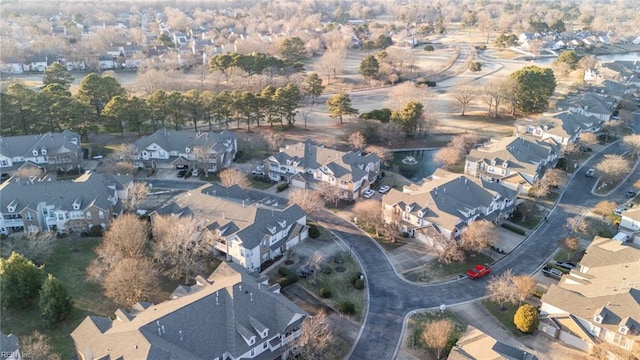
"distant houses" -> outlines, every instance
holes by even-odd
[[[359,151],[344,152],[327,148],[308,140],[284,147],[277,153],[271,156],[264,162],[265,172],[270,179],[276,181],[288,181],[293,187],[321,190],[324,185],[338,188],[340,198],[348,200],[355,200],[361,196],[379,176],[381,160],[376,154]]]
[[[0,169],[2,172],[13,171],[26,164],[31,164],[37,167],[52,171],[59,170],[63,171],[76,170],[81,169],[83,159],[81,146],[80,135],[67,129],[60,133],[50,133],[34,135],[27,135],[7,137],[0,137]]]

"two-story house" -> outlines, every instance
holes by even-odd
[[[579,94],[572,94],[564,101],[558,103],[556,107],[559,111],[568,110],[582,115],[594,117],[604,122],[611,120],[611,117],[618,102],[613,98],[608,97],[592,93],[581,93]]]
[[[422,183],[404,187],[403,192],[393,189],[382,197],[383,218],[386,223],[395,224],[399,230],[428,243],[434,244],[435,236],[440,236],[450,240],[457,238],[465,230],[468,225],[477,220],[488,220],[496,223],[508,217],[513,211],[516,198],[516,192],[497,183],[483,180],[471,176],[452,173],[439,169],[429,178],[425,179]]]
[[[595,118],[568,111],[557,112],[533,119],[524,118],[516,121],[515,125],[517,134],[523,135],[527,134],[543,141],[550,139],[559,144],[564,146],[576,142],[582,132],[597,132],[600,128],[601,121]]]
[[[224,262],[206,279],[199,276],[195,285],[178,287],[170,300],[157,304],[143,302],[135,304],[129,311],[122,309],[116,310],[114,318],[89,316],[71,333],[78,358],[86,360],[103,359],[209,359],[213,360],[236,359],[261,359],[265,360],[286,359],[294,340],[301,336],[303,323],[308,316],[306,312],[279,293],[280,285],[268,286],[267,278],[255,279],[239,266]]]
[[[98,225],[105,229],[109,226],[113,218],[123,213],[119,196],[132,184],[130,177],[121,178],[114,175],[105,176],[97,173],[88,172],[71,181],[50,181],[46,178],[35,180],[23,180],[18,177],[14,177],[0,185],[0,233],[5,235],[14,232],[33,232],[56,231],[60,233],[66,233],[70,231],[88,231],[94,226]]]
[[[471,150],[465,161],[465,173],[489,181],[499,182],[504,186],[509,187],[520,193],[527,193],[535,181],[543,176],[546,169],[555,166],[558,158],[558,144],[550,139],[543,141],[531,139],[519,136],[515,136],[496,140],[492,140],[480,147]]]
[[[223,131],[219,133],[211,132],[196,132],[189,130],[179,131],[163,128],[148,136],[144,136],[135,142],[136,152],[134,156],[134,166],[142,168],[180,168],[199,169],[205,172],[216,172],[228,167],[235,158],[237,151],[237,140],[234,133],[227,131]]]
[[[541,318],[539,329],[567,344],[590,353],[599,343],[606,343],[623,352],[633,352],[637,354],[640,349],[640,277],[640,249],[637,245],[596,236],[587,249],[585,254],[578,267],[562,277],[558,285],[552,284],[541,300],[542,304],[540,308]]]
[[[35,135],[27,135],[7,137],[0,137],[0,169],[4,172],[14,170],[28,162],[51,171],[60,170],[66,171],[81,168],[83,159],[80,139],[80,135],[67,129],[60,133],[51,133]]]
[[[358,198],[368,189],[373,181],[379,176],[381,160],[376,154],[360,152],[345,152],[326,148],[307,140],[302,142],[282,148],[277,154],[271,156],[264,162],[265,172],[269,178],[275,181],[287,180],[293,186],[301,188],[316,189],[320,190],[324,186],[338,187],[340,198],[350,200]]]
[[[228,259],[251,270],[260,270],[262,264],[283,254],[286,250],[309,237],[306,222],[306,213],[296,204],[284,207],[288,200],[269,196],[262,196],[240,189],[237,185],[228,188],[215,184],[208,184],[176,197],[170,204],[153,212],[152,218],[157,215],[190,216],[204,220],[203,227],[208,239],[212,239],[212,247],[215,255],[223,255]]]
[[[640,207],[636,206],[621,213],[621,218],[619,226],[618,231],[623,233],[627,235],[630,241],[640,246]]]

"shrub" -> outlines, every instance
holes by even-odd
[[[348,301],[344,301],[338,304],[338,311],[343,314],[350,315],[356,314],[355,313],[355,306],[352,302]]]
[[[354,283],[354,287],[357,289],[361,290],[364,289],[364,280],[360,279],[357,279]]]
[[[409,233],[407,232],[402,232],[401,235],[401,237],[406,238],[408,238],[409,237]]]
[[[310,237],[314,239],[319,237],[320,235],[320,231],[317,226],[318,225],[312,224],[314,225],[310,225],[309,234]]]
[[[277,192],[281,192],[285,190],[289,187],[289,184],[288,183],[284,183],[279,185],[278,184],[277,191]]]
[[[525,231],[521,229],[520,228],[508,223],[502,223],[501,226],[502,227],[504,228],[520,235],[525,235]]]
[[[538,317],[538,312],[535,307],[529,304],[524,304],[519,307],[514,316],[514,323],[517,328],[521,331],[525,333],[531,333],[537,328],[539,320]]]
[[[155,172],[155,170],[153,169],[147,169],[147,177],[151,177]]]
[[[285,267],[280,267],[278,270],[279,275],[283,277],[277,280],[277,282],[283,288],[298,281],[298,276],[294,272],[289,269]]]
[[[431,52],[435,50],[433,46],[431,45],[426,45],[424,48],[425,51],[427,51]]]
[[[278,274],[283,277],[290,276],[288,275],[294,274],[291,270],[285,267],[280,267],[278,270]]]
[[[479,62],[472,62],[469,67],[470,71],[474,72],[478,72],[482,70],[482,64]]]
[[[319,292],[320,297],[325,298],[330,298],[332,294],[330,289],[326,288],[321,288]]]
[[[370,120],[377,120],[383,123],[386,123],[390,121],[392,111],[388,108],[384,108],[380,109],[375,109],[369,112],[362,113],[359,118]]]
[[[358,280],[360,280],[361,274],[362,273],[357,273],[353,275],[351,279],[351,284],[355,285],[355,282]]]
[[[98,237],[98,236],[102,236],[103,232],[103,228],[99,225],[95,225],[91,227],[89,232],[89,236]]]
[[[332,273],[332,268],[329,266],[324,266],[322,269],[322,273],[328,275]]]

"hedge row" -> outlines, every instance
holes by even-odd
[[[526,235],[525,231],[520,228],[508,223],[502,223],[501,226],[502,227],[504,228],[520,235]]]

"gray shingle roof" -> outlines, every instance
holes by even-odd
[[[9,157],[33,157],[32,152],[34,149],[39,150],[45,148],[49,154],[69,152],[78,153],[80,148],[80,137],[77,133],[67,130],[60,133],[50,133],[34,135],[27,135],[7,137],[0,137],[0,154]]]
[[[86,209],[93,205],[106,210],[110,209],[111,205],[110,198],[114,195],[114,191],[108,187],[116,185],[102,175],[96,173],[88,172],[74,180],[32,182],[28,181],[20,181],[15,177],[0,186],[0,212],[6,212],[9,204],[15,201],[17,205],[15,212],[19,213],[26,208],[35,209],[39,203],[45,202],[49,205],[54,205],[56,209],[72,210],[73,202],[78,198],[81,202],[80,210]]]
[[[586,111],[597,114],[612,114],[613,100],[609,98],[591,93],[581,93],[579,94],[570,94],[566,100],[559,103],[557,107],[561,109],[572,107],[582,108]]]
[[[223,147],[222,143],[235,141],[235,134],[228,131],[223,131],[219,133],[213,132],[206,132],[196,133],[190,130],[177,131],[164,128],[158,130],[150,136],[145,136],[136,141],[135,145],[138,150],[144,149],[155,143],[166,151],[171,152],[171,151],[184,152],[187,147],[192,148],[197,146],[214,147],[218,150],[227,148],[226,144]]]
[[[269,291],[266,285],[259,284],[241,268],[234,264],[222,263],[209,279],[194,286],[194,290],[181,297],[148,307],[147,309],[125,319],[108,320],[113,325],[105,331],[95,332],[94,319],[88,318],[71,334],[80,353],[97,355],[101,350],[114,359],[121,356],[125,359],[210,359],[228,352],[235,358],[279,334],[283,335],[292,325],[299,326],[306,316],[305,312],[283,296]],[[263,340],[255,327],[268,329],[268,335]],[[255,345],[248,345],[241,334],[255,338]],[[109,349],[106,353],[101,349]]]
[[[0,333],[0,352],[5,353],[9,352],[10,353],[15,351],[19,349],[19,341],[18,337],[12,334],[6,335],[2,333]]]

